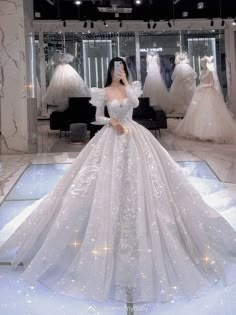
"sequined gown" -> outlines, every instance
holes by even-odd
[[[166,87],[163,79],[160,72],[159,57],[157,54],[152,55],[148,54],[146,59],[147,63],[147,75],[145,79],[143,90],[143,96],[148,97],[150,101],[150,105],[154,107],[154,109],[157,107],[161,107],[164,111],[168,113],[171,109],[169,101],[169,97],[167,88]]]
[[[208,70],[203,70],[200,76],[200,82],[194,94],[185,116],[174,131],[178,135],[188,138],[193,138],[201,140],[209,140],[218,143],[236,143],[236,123],[226,105],[221,94],[217,90],[215,86],[214,79],[212,71]]]
[[[111,299],[127,302],[166,302],[178,297],[196,297],[221,279],[226,283],[233,280],[231,271],[235,276],[236,252],[236,233],[223,217],[204,203],[203,199],[186,178],[184,174],[166,151],[149,131],[132,120],[132,109],[138,105],[138,97],[141,92],[135,82],[127,90],[127,97],[123,100],[105,101],[103,89],[92,89],[92,103],[97,107],[96,118],[105,125],[85,147],[51,192],[32,206],[27,208],[4,228],[0,234],[3,244],[0,248],[0,256],[17,249],[12,262],[15,267],[22,262],[25,267],[22,278],[32,284],[39,282],[56,292],[82,299],[92,299],[99,301]],[[108,124],[109,118],[104,117],[104,107],[106,103],[110,116],[118,119],[125,128],[125,133],[120,135]]]

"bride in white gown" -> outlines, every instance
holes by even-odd
[[[169,92],[170,102],[172,109],[174,113],[181,114],[185,115],[192,98],[196,89],[196,82],[195,82],[197,75],[190,65],[187,53],[176,53],[175,60],[176,65],[172,75],[172,84]]]
[[[193,138],[201,140],[210,140],[217,143],[236,143],[236,123],[233,118],[224,101],[216,71],[214,67],[213,58],[205,56],[201,60],[202,71],[200,77],[200,82],[193,97],[186,114],[183,120],[182,120],[174,131],[178,135],[188,138]]]
[[[158,106],[162,108],[166,113],[170,112],[169,98],[168,91],[166,87],[163,79],[160,72],[160,62],[159,55],[155,52],[151,51],[147,53],[146,61],[147,63],[147,75],[144,83],[143,92],[143,96],[145,97],[149,97],[150,103],[150,105],[154,107]]]
[[[69,54],[63,54],[57,53],[54,57],[54,61],[57,65],[53,73],[51,80],[47,89],[46,98],[46,104],[51,105],[57,105],[60,110],[65,109],[68,105],[70,97],[89,97],[90,93],[88,88],[79,74],[69,63],[73,61],[74,57]]]
[[[53,190],[44,198],[25,210],[2,229],[0,235],[2,243],[0,254],[15,253],[12,263],[15,267],[22,263],[25,269],[22,275],[23,279],[33,284],[38,281],[56,292],[79,298],[93,299],[99,301],[110,299],[127,302],[166,302],[178,297],[196,297],[221,280],[226,284],[235,280],[232,275],[236,276],[236,233],[223,217],[207,205],[183,174],[178,166],[151,133],[132,119],[133,108],[138,106],[138,96],[142,93],[139,84],[134,81],[130,87],[127,80],[127,68],[121,58],[113,58],[109,65],[107,87],[103,89],[93,88],[92,93],[92,102],[97,108],[96,119],[105,125],[85,147]],[[114,61],[122,61],[124,69],[118,78],[113,75]],[[104,105],[108,108],[110,118],[104,117]]]

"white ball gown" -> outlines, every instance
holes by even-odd
[[[150,103],[150,105],[154,107],[157,106],[161,107],[167,114],[170,110],[169,98],[168,91],[166,87],[163,79],[160,72],[160,67],[159,62],[160,62],[158,53],[150,52],[147,55],[146,59],[147,65],[147,75],[144,83],[143,90],[143,96],[145,97],[149,97]]]
[[[98,301],[104,301],[110,299],[127,302],[166,302],[178,297],[196,297],[219,280],[223,280],[226,284],[233,280],[231,271],[236,276],[236,233],[223,217],[205,203],[200,195],[193,187],[180,169],[167,152],[147,129],[132,120],[133,107],[138,107],[138,97],[141,91],[135,81],[131,87],[126,87],[127,97],[122,100],[114,99],[108,102],[104,99],[104,89],[92,89],[92,102],[97,108],[96,116],[98,121],[106,124],[85,147],[52,191],[45,197],[26,209],[3,228],[0,234],[1,243],[0,257],[11,252],[15,253],[12,263],[15,267],[22,262],[25,267],[22,278],[33,285],[39,282],[56,292],[82,299],[92,299]],[[125,134],[119,135],[109,124],[109,118],[104,117],[104,105],[107,105],[110,116],[118,119],[125,128]],[[210,262],[206,265],[206,256]]]
[[[189,61],[186,53],[181,54],[177,53],[176,55],[175,62],[176,65],[172,75],[172,84],[169,93],[171,107],[173,112],[177,114],[185,115],[186,112],[196,89],[196,84],[195,80],[197,76],[196,73],[189,64]]]
[[[89,97],[90,95],[89,89],[77,71],[71,66],[72,65],[67,64],[73,60],[73,56],[67,54],[63,54],[56,57],[56,61],[57,65],[54,71],[46,93],[46,103],[50,105],[57,105],[60,110],[65,109],[68,105],[70,97]]]
[[[233,118],[225,103],[222,95],[217,88],[217,85],[214,79],[215,74],[212,72],[212,66],[201,72],[200,78],[200,82],[192,99],[191,103],[183,120],[182,120],[174,131],[178,135],[188,138],[192,138],[202,140],[210,140],[217,143],[236,143],[236,123]]]

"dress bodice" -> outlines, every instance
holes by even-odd
[[[158,71],[159,71],[159,56],[157,54],[153,55],[148,54],[146,59],[147,63],[147,72]]]
[[[141,85],[139,81],[134,81],[130,85],[126,87],[126,96],[123,100],[113,99],[108,101],[105,97],[105,93],[104,89],[94,88],[91,89],[91,97],[92,95],[91,102],[92,104],[97,107],[96,112],[96,121],[102,124],[108,124],[111,117],[120,121],[124,121],[132,119],[133,108],[138,106],[139,102],[138,97],[142,94]],[[108,112],[110,118],[104,116],[104,107],[107,106]]]
[[[132,119],[132,112],[133,112],[132,108],[133,108],[131,103],[128,100],[128,98],[124,98],[126,99],[120,100],[114,99],[110,101],[105,102],[108,110],[109,116],[120,120],[128,119]]]
[[[212,81],[212,75],[211,71],[207,70],[203,70],[200,75],[199,79],[201,84],[210,84],[214,83]]]

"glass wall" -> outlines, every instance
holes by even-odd
[[[117,56],[121,56],[126,60],[129,70],[130,80],[135,80],[140,77],[143,84],[146,76],[146,55],[149,50],[158,51],[160,58],[160,70],[167,87],[170,88],[172,82],[171,78],[173,70],[175,66],[175,52],[187,51],[188,53],[191,65],[195,70],[199,77],[200,71],[200,58],[205,55],[213,55],[219,78],[225,96],[227,92],[224,31],[208,31],[181,31],[135,33],[131,32],[95,33],[78,33],[72,32],[64,33],[60,32],[56,33],[43,33],[43,39],[44,43],[46,88],[50,82],[55,66],[53,55],[58,52],[65,52],[71,54],[74,58],[71,64],[84,80],[89,87],[103,87],[105,83],[108,64],[111,58]],[[36,66],[37,77],[39,80],[40,67]],[[35,45],[37,55],[38,52],[38,36]],[[140,60],[140,69],[138,64]]]
[[[226,70],[225,55],[225,48],[223,31],[187,31],[163,33],[157,34],[143,33],[139,35],[140,45],[141,78],[143,84],[146,76],[146,55],[149,50],[157,51],[160,57],[160,70],[167,87],[170,88],[172,82],[171,77],[175,64],[175,53],[186,51],[189,57],[191,66],[192,66],[198,75],[197,82],[199,84],[200,66],[200,58],[205,55],[214,57],[215,64],[224,94],[228,93],[227,92]]]
[[[59,52],[65,52],[74,56],[74,60],[71,64],[79,73],[89,87],[103,87],[105,83],[107,70],[110,59],[116,56],[122,56],[126,61],[128,66],[131,79],[135,81],[137,77],[136,72],[135,40],[134,33],[111,33],[101,34],[61,33],[44,33],[45,51],[46,73],[46,86],[49,84],[55,65],[53,56]]]

